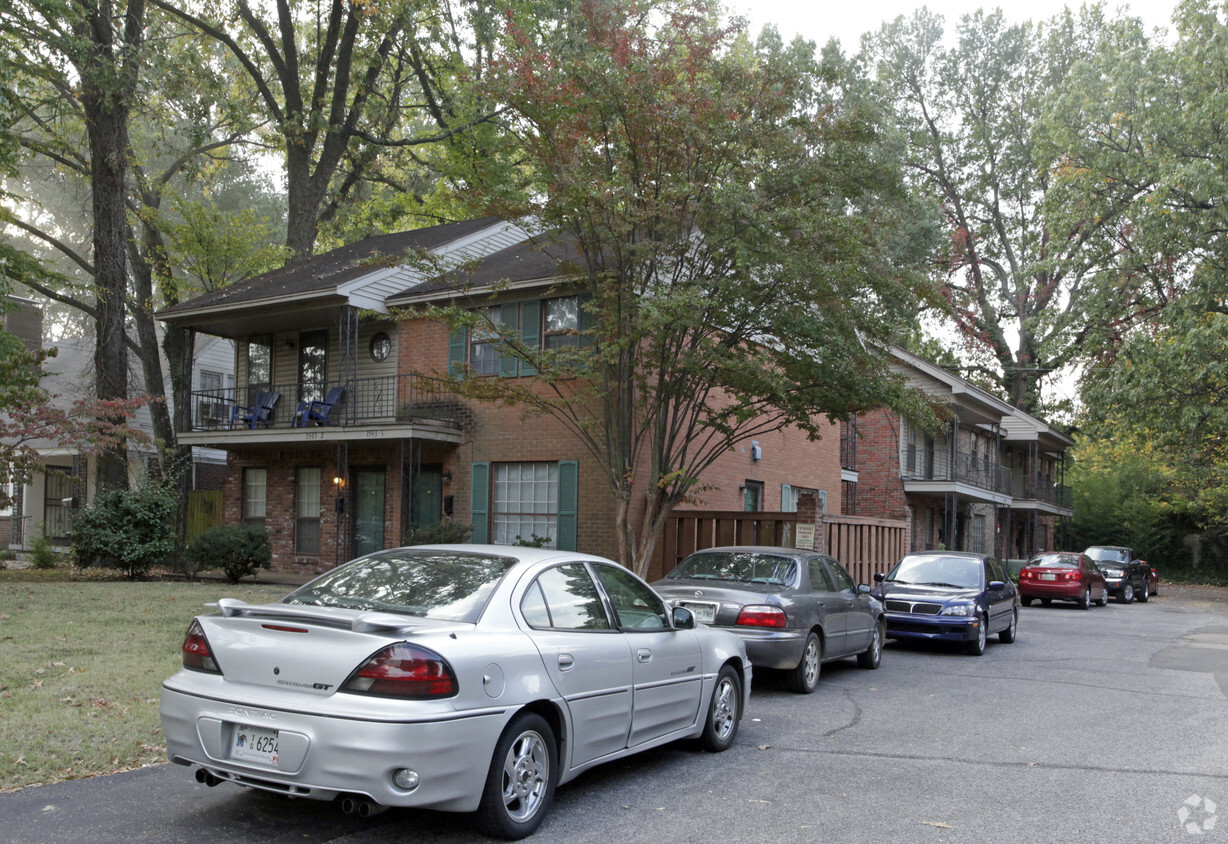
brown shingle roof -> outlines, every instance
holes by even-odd
[[[470,269],[454,271],[421,283],[388,297],[387,302],[391,307],[410,299],[461,289],[482,289],[498,283],[513,283],[552,279],[560,275],[560,264],[578,262],[581,253],[573,239],[562,240],[552,234],[531,238],[487,256]]]
[[[199,310],[255,303],[292,296],[306,296],[335,290],[339,285],[360,277],[377,267],[390,265],[410,251],[434,249],[497,223],[497,218],[487,217],[404,232],[373,236],[313,257],[301,263],[284,267],[163,309],[157,316],[170,319]]]

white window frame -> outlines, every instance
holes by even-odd
[[[549,537],[549,542],[543,547],[556,548],[558,528],[559,467],[557,462],[491,463],[491,543],[511,546],[518,541],[532,541],[533,535]]]

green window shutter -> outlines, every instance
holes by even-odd
[[[576,551],[578,543],[577,531],[578,489],[578,462],[573,460],[565,460],[558,463],[558,505],[556,547],[561,550]]]
[[[519,303],[509,303],[500,306],[500,323],[502,330],[511,334],[515,333],[519,325]],[[504,354],[501,343],[499,362],[499,373],[501,377],[514,377],[518,376],[519,358],[512,354]]]
[[[523,344],[528,350],[536,350],[541,348],[541,300],[529,300],[521,303],[521,326],[520,337]],[[521,360],[520,372],[522,376],[536,375],[537,371],[533,364]]]
[[[489,543],[489,505],[490,463],[472,463],[471,472],[471,497],[470,522],[472,530],[470,540],[474,543]]]
[[[455,377],[459,377],[463,371],[466,360],[467,332],[464,327],[452,329],[449,336],[448,357],[448,372]]]

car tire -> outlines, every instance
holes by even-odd
[[[977,627],[977,638],[967,643],[965,647],[968,654],[975,656],[981,656],[984,652],[986,648],[988,636],[988,618],[983,616]]]
[[[869,648],[857,656],[858,665],[865,669],[874,670],[880,667],[881,662],[882,644],[885,637],[883,622],[876,622],[873,631],[871,644]]]
[[[1135,590],[1135,599],[1141,603],[1146,603],[1149,599],[1149,584],[1145,578],[1142,587],[1143,588]]]
[[[722,752],[732,745],[737,733],[740,722],[742,701],[742,687],[737,673],[731,665],[724,665],[718,674],[707,716],[704,731],[700,739],[701,747],[710,752]]]
[[[1077,606],[1084,611],[1090,609],[1092,603],[1091,596],[1091,588],[1088,586],[1077,603]]]
[[[557,780],[557,742],[552,728],[539,714],[522,711],[509,723],[496,746],[475,819],[477,826],[487,835],[508,840],[516,840],[530,835],[539,827],[550,807]]]
[[[817,634],[811,630],[806,639],[798,666],[790,671],[788,675],[788,685],[791,690],[803,694],[811,694],[816,690],[821,672],[822,654],[822,644]]]
[[[1024,597],[1020,599],[1022,605],[1026,607],[1030,607],[1034,598],[1028,597]]]
[[[1007,644],[1013,643],[1017,639],[1018,610],[1013,610],[1011,621],[1008,627],[998,633],[1000,642]]]
[[[1101,596],[1096,602],[1098,606],[1102,607],[1106,607],[1109,602],[1109,593],[1107,587],[1103,591]]]
[[[1134,592],[1133,585],[1127,581],[1123,585],[1120,593],[1118,597],[1118,602],[1125,604],[1130,604],[1134,598]]]

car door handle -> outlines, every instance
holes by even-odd
[[[571,669],[574,665],[574,656],[568,653],[560,653],[557,658],[558,666],[560,670],[565,671]]]
[[[652,657],[652,653],[650,649],[644,648],[637,649],[636,657],[638,662],[643,663],[647,663],[651,661]]]

